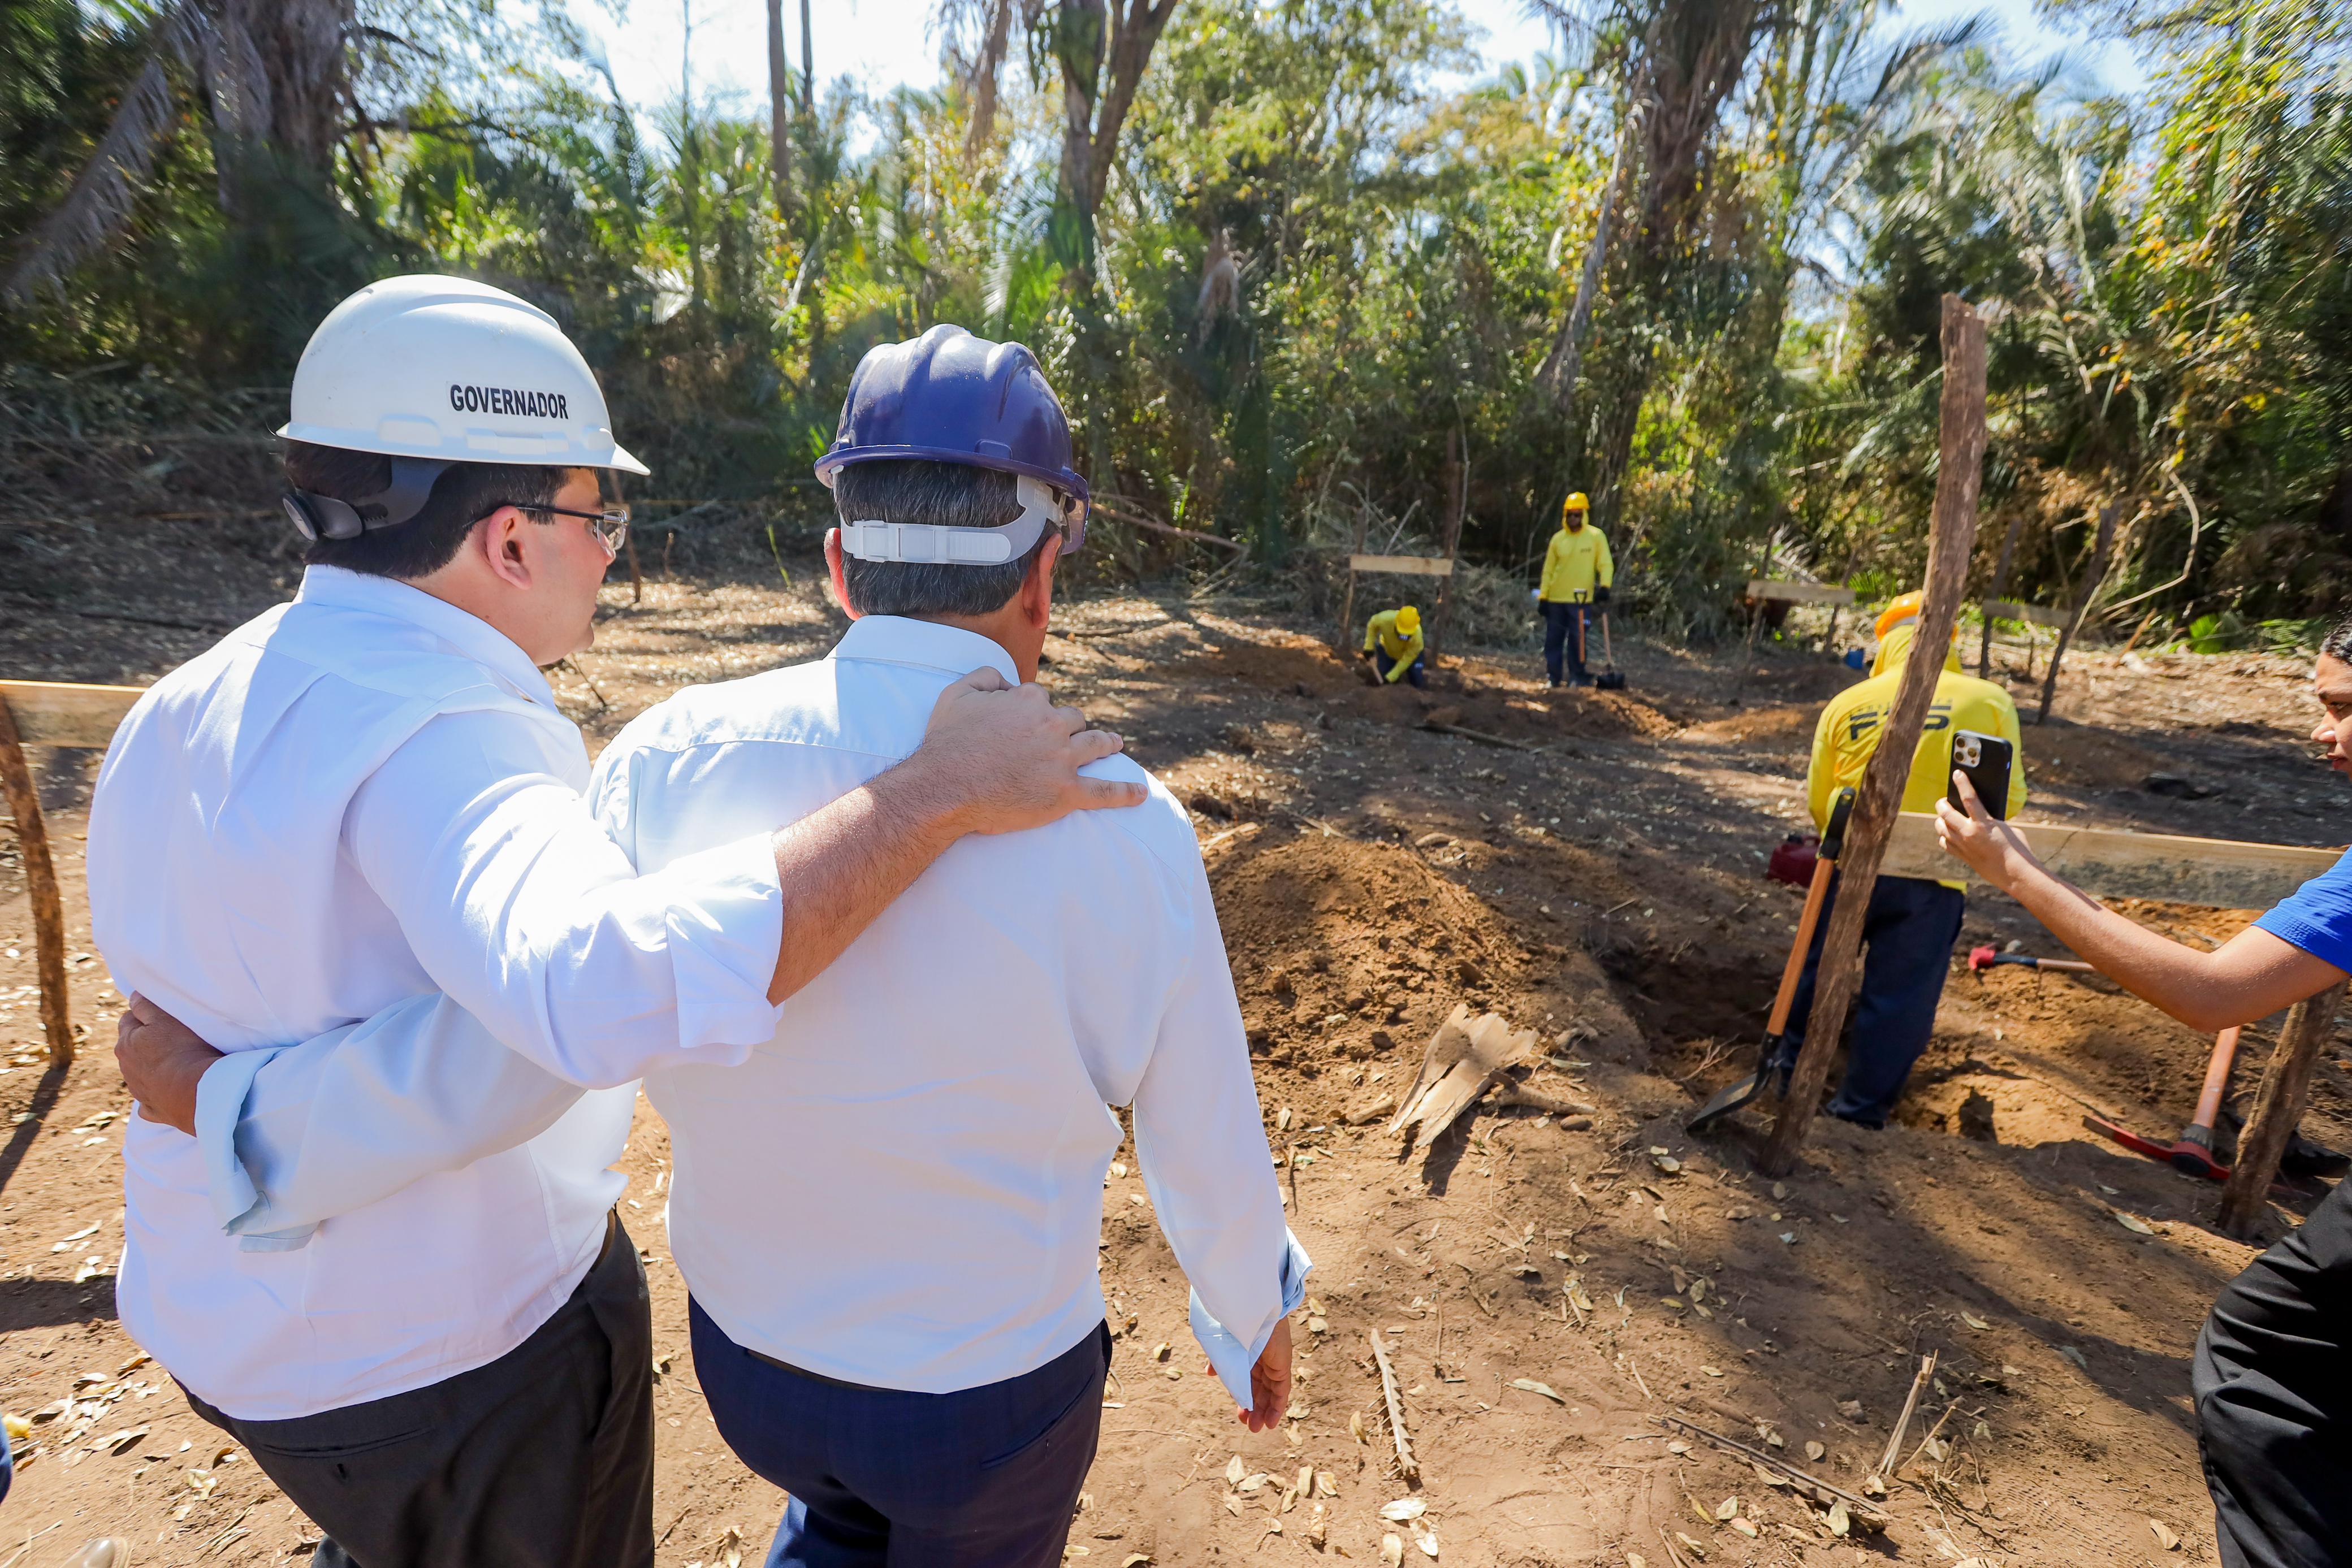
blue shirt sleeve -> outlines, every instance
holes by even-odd
[[[2255,921],[2255,925],[2336,967],[2352,974],[2352,852],[2348,852],[2331,869],[2305,883]]]

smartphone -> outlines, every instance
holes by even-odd
[[[1966,775],[1990,816],[2005,819],[2014,753],[2011,744],[2005,738],[1968,730],[1955,731],[1951,747],[1951,770]],[[1948,798],[1956,810],[1965,810],[1956,783],[1948,783]]]

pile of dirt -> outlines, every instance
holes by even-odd
[[[1284,841],[1244,845],[1217,860],[1211,876],[1254,1051],[1310,1076],[1323,1065],[1391,1051],[1401,1039],[1417,1046],[1460,1000],[1481,1011],[1522,989],[1528,960],[1520,944],[1484,902],[1440,875],[1407,847],[1311,833]]]

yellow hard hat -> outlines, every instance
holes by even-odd
[[[1885,607],[1876,622],[1875,633],[1882,641],[1897,626],[1918,617],[1924,605],[1924,596],[1921,591],[1914,591],[1898,595]]]
[[[1562,509],[1563,518],[1569,511],[1588,511],[1590,507],[1589,499],[1584,492],[1570,492],[1564,501]]]
[[[1421,619],[1416,606],[1408,604],[1398,611],[1395,623],[1399,631],[1408,636],[1417,635],[1421,629]]]

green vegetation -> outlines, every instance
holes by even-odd
[[[1626,565],[1622,598],[1664,630],[1714,632],[1748,574],[1799,571],[1890,591],[1918,571],[1934,477],[1937,296],[1957,290],[1993,318],[1983,572],[2014,533],[2008,597],[2071,603],[2107,506],[2120,527],[2099,600],[2112,629],[2198,627],[2198,645],[2257,646],[2352,602],[2352,15],[2326,0],[2069,0],[2066,19],[2129,40],[2153,83],[2135,99],[2083,99],[2062,73],[2022,74],[1974,26],[1920,37],[1875,0],[1583,0],[1564,9],[1559,57],[1479,81],[1470,37],[1445,0],[945,0],[940,87],[875,99],[785,70],[775,117],[731,118],[696,98],[632,107],[569,26],[494,1],[17,0],[0,16],[0,510],[49,515],[267,501],[260,454],[218,455],[269,422],[309,326],[366,277],[433,267],[479,275],[545,304],[583,342],[662,496],[728,499],[814,518],[808,471],[864,349],[944,319],[1034,346],[1075,403],[1118,564],[1132,572],[1223,566],[1229,556],[1170,540],[1165,524],[1246,542],[1254,570],[1296,569],[1362,534],[1370,549],[1434,549],[1459,494],[1467,556],[1523,577],[1569,488],[1588,489]]]

